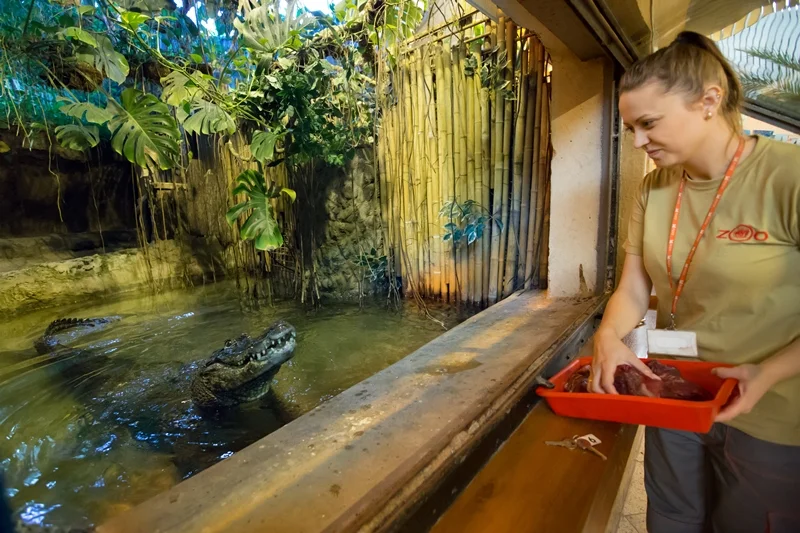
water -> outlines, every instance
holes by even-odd
[[[87,527],[133,506],[225,458],[342,391],[409,354],[445,331],[425,315],[409,303],[399,312],[377,306],[361,309],[356,305],[327,306],[319,311],[307,311],[293,303],[243,307],[232,284],[227,282],[154,296],[114,297],[107,301],[42,311],[0,322],[0,459],[11,506],[27,524]],[[202,415],[192,404],[188,388],[195,366],[227,340],[242,333],[258,334],[279,318],[288,321],[298,329],[295,357],[280,369],[266,398],[223,413]],[[122,319],[71,344],[76,350],[63,355],[38,355],[32,344],[51,320],[65,316],[91,317],[118,315]],[[464,318],[444,309],[431,310],[449,329]]]

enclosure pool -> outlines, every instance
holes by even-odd
[[[364,306],[337,303],[312,312],[291,302],[256,305],[242,302],[232,281],[150,296],[134,296],[40,311],[0,322],[0,458],[8,497],[13,509],[26,523],[86,528],[131,507],[227,457],[344,390],[392,364],[445,331],[411,303],[398,311],[379,304]],[[279,318],[288,321],[298,330],[295,357],[280,368],[268,397],[222,413],[201,413],[190,400],[189,382],[199,363],[228,340],[243,333],[258,334]],[[121,319],[71,344],[76,350],[56,355],[38,355],[33,345],[51,320],[67,316],[89,317],[117,316]],[[430,310],[448,329],[467,317],[462,313],[442,308]]]

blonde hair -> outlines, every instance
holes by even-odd
[[[622,77],[620,84],[620,93],[636,89],[651,81],[661,82],[667,92],[675,90],[683,92],[690,98],[701,99],[706,83],[714,83],[720,86],[722,91],[721,113],[736,134],[742,134],[741,109],[743,98],[742,86],[732,67],[719,50],[713,41],[698,33],[686,31],[680,33],[670,45],[639,60],[630,67]]]

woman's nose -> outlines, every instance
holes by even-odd
[[[634,131],[634,144],[635,148],[642,148],[649,143],[649,139],[645,132],[638,129]]]

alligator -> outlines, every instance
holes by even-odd
[[[65,348],[64,343],[72,341],[81,336],[100,330],[105,326],[120,319],[120,317],[114,316],[109,317],[93,318],[82,319],[80,318],[66,318],[58,319],[50,323],[41,337],[37,338],[34,345],[38,353],[42,355]]]
[[[90,333],[114,326],[116,318],[64,319],[55,321],[34,344],[47,355],[13,366],[0,378],[0,400],[5,418],[0,426],[0,461],[15,514],[36,504],[50,510],[41,523],[46,527],[65,526],[51,531],[88,531],[101,507],[84,507],[94,500],[86,495],[100,485],[109,502],[128,503],[133,486],[138,491],[170,486],[203,470],[247,446],[293,419],[271,387],[273,378],[293,356],[297,342],[295,328],[284,321],[277,322],[258,335],[234,337],[201,358],[187,358],[185,353],[164,352],[164,358],[156,361],[120,344],[116,334],[76,344],[75,339],[87,340]],[[38,531],[34,522],[20,528],[20,532]],[[38,415],[46,404],[48,416]]]
[[[190,388],[192,400],[201,409],[232,407],[262,398],[269,392],[270,384],[281,365],[293,357],[296,346],[296,332],[293,326],[282,320],[276,322],[260,335],[253,338],[243,332],[237,339],[228,339],[224,345],[203,362],[193,376]],[[42,335],[34,344],[40,355],[65,349],[62,337],[73,339],[99,329],[119,319],[119,317],[102,317],[98,318],[66,318],[53,321]]]
[[[285,321],[278,321],[258,337],[252,338],[244,334],[234,340],[226,341],[225,346],[214,353],[200,368],[194,376],[190,389],[193,402],[201,408],[229,407],[259,399],[268,393],[272,379],[283,363],[287,361],[293,356],[296,345],[296,329]]]

